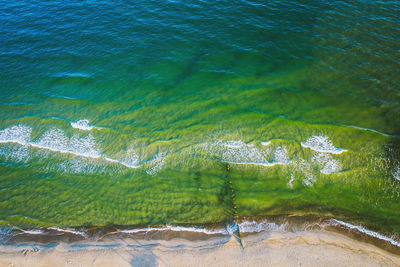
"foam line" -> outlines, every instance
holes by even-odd
[[[336,154],[340,154],[347,151],[348,150],[337,148],[333,145],[329,137],[325,136],[312,136],[305,142],[301,142],[301,146],[305,148],[308,148],[317,152],[326,153]]]
[[[272,167],[278,165],[285,165],[289,163],[285,162],[270,162],[272,163],[266,162],[229,162],[230,164],[243,165],[253,165],[267,167]]]
[[[69,138],[65,136],[62,130],[54,128],[45,133],[38,141],[34,142],[30,141],[30,137],[32,129],[29,127],[21,125],[15,125],[0,131],[0,143],[15,143],[24,146],[30,146],[36,148],[49,150],[55,152],[66,154],[70,154],[82,157],[96,159],[102,159],[109,162],[117,163],[129,168],[137,168],[141,166],[138,162],[138,157],[132,151],[128,151],[127,160],[118,160],[107,157],[103,155],[95,148],[96,144],[95,140],[92,135],[89,135],[84,138],[73,137]]]
[[[361,226],[356,226],[349,223],[344,222],[336,219],[332,219],[332,223],[335,225],[339,224],[340,225],[344,226],[350,229],[356,230],[370,236],[386,241],[395,246],[400,247],[400,242],[394,240],[388,237],[370,230],[366,229]]]
[[[117,160],[103,156],[101,156],[101,158],[109,162],[121,164],[122,165],[129,168],[133,168],[133,169],[141,167],[141,164],[131,164],[118,160]]]
[[[85,232],[79,231],[77,231],[73,229],[63,229],[56,227],[50,227],[46,229],[54,230],[60,232],[70,233],[75,235],[79,235],[85,238],[88,238],[88,236]]]
[[[238,224],[241,233],[252,233],[256,232],[256,233],[264,231],[283,231],[287,230],[287,223],[285,223],[281,225],[277,225],[276,223],[264,221],[260,222],[252,221],[244,221]]]
[[[398,135],[393,134],[389,134],[382,132],[369,128],[360,127],[352,125],[343,125],[341,126],[352,128],[358,129],[360,130],[373,132],[377,134],[382,135],[388,137],[395,137],[399,138],[400,136]]]
[[[84,119],[74,122],[70,122],[71,127],[82,130],[89,131],[93,129],[102,129],[99,127],[97,127],[89,124],[89,120],[85,119]]]
[[[225,229],[219,228],[221,229],[217,229],[211,230],[200,227],[191,227],[175,226],[171,226],[167,225],[166,227],[155,227],[143,228],[135,229],[121,230],[118,232],[127,233],[137,233],[155,231],[168,231],[181,232],[195,232],[202,233],[210,235],[218,234],[222,234],[227,235],[228,233]]]
[[[17,143],[23,145],[24,145],[29,142],[32,129],[28,127],[21,125],[15,125],[0,131],[0,143]]]
[[[24,234],[37,235],[44,234],[43,230],[39,229],[40,230],[24,230],[20,229]]]
[[[240,148],[246,146],[252,146],[251,144],[247,144],[240,140],[238,141],[232,140],[228,140],[230,141],[219,141],[214,144],[217,145],[223,146],[229,148]]]
[[[101,158],[101,156],[96,154],[88,154],[71,151],[59,149],[56,149],[51,147],[38,145],[39,144],[29,142],[29,143],[25,144],[37,148],[49,150],[55,152],[70,154],[72,154],[78,156],[90,158],[97,159]]]

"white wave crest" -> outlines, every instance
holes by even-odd
[[[63,229],[56,227],[50,227],[46,229],[53,230],[59,232],[70,233],[75,235],[79,235],[85,238],[88,238],[88,236],[85,232],[74,230],[76,229]]]
[[[331,222],[334,225],[342,225],[350,229],[356,230],[370,236],[386,241],[395,246],[400,247],[400,242],[394,240],[388,237],[383,235],[367,229],[361,226],[352,225],[352,224],[341,221],[336,219],[332,219]]]
[[[281,224],[282,225],[277,225],[276,223],[264,221],[259,222],[253,221],[244,221],[238,224],[241,233],[252,233],[256,232],[256,233],[264,231],[286,231],[288,226],[287,223]]]
[[[247,144],[240,140],[230,140],[226,141],[218,141],[214,144],[224,146],[230,148],[240,148],[244,146],[248,146]]]
[[[30,141],[30,137],[32,128],[20,125],[16,125],[0,131],[0,143],[16,143],[25,146],[29,146],[41,149],[45,149],[55,152],[72,154],[77,156],[95,159],[102,159],[110,162],[119,164],[129,168],[137,168],[141,166],[139,163],[139,158],[133,150],[128,150],[122,158],[118,160],[107,157],[102,154],[97,147],[96,139],[90,134],[85,137],[81,138],[77,135],[68,138],[61,129],[53,128],[45,133],[35,142]],[[0,150],[0,156],[19,161],[26,161],[28,158],[28,152],[25,148],[23,149],[10,151],[3,149]]]
[[[96,142],[93,136],[90,134],[83,138],[75,136],[68,138],[61,129],[54,128],[44,134],[38,141],[29,143],[34,147],[47,149],[53,151],[63,153],[69,153],[80,156],[92,158],[100,158],[101,156],[99,151],[96,147]]]
[[[277,148],[276,149],[274,153],[274,162],[282,164],[285,164],[289,162],[288,156],[287,155],[287,151],[285,147],[281,146]]]
[[[26,126],[20,125],[15,125],[0,131],[0,143],[17,143],[23,145],[27,144],[27,142],[29,142],[32,130],[31,128]]]
[[[89,120],[85,119],[84,119],[73,122],[70,123],[73,128],[76,128],[82,130],[89,131],[93,129],[99,129],[99,128],[92,125],[89,125]]]
[[[263,146],[269,146],[271,143],[271,141],[267,141],[265,142],[261,142],[259,143]]]
[[[337,148],[333,145],[329,137],[325,136],[312,136],[305,142],[301,142],[301,146],[319,152],[335,154],[340,154],[347,151],[348,150]]]
[[[141,167],[139,156],[136,153],[134,149],[135,148],[130,147],[117,161],[117,159],[113,159],[108,157],[103,157],[105,160],[110,162],[117,163],[129,168],[133,168],[133,169]]]
[[[44,234],[44,231],[41,229],[23,230],[21,228],[21,230],[24,234],[35,235],[39,235]]]
[[[221,228],[215,229],[208,229],[201,227],[192,227],[174,226],[170,226],[168,225],[164,227],[152,227],[136,229],[121,230],[118,232],[127,233],[137,233],[155,231],[164,231],[185,232],[195,232],[207,234],[211,235],[218,234],[222,234],[226,235],[228,234],[226,230]]]

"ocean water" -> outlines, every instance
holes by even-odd
[[[23,1],[5,1],[0,8],[0,225],[23,228],[97,226],[222,225],[228,224],[237,218],[304,214],[330,217],[390,235],[400,235],[400,5],[398,1],[64,1]]]

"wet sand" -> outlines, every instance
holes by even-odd
[[[217,236],[195,240],[190,240],[180,237],[164,240],[151,237],[140,239],[127,235],[123,237],[112,236],[104,238],[100,241],[81,241],[68,243],[62,242],[53,242],[45,244],[30,242],[19,242],[9,245],[0,246],[0,266],[145,266],[400,266],[400,255],[393,254],[371,244],[358,241],[339,233],[325,230],[309,231],[289,232],[271,231],[254,234],[249,234],[242,237],[243,249],[234,237],[226,236]]]

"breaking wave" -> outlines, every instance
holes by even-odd
[[[312,136],[305,142],[301,142],[301,146],[318,152],[336,154],[340,154],[347,151],[348,150],[337,148],[333,145],[329,137],[325,136]]]
[[[85,119],[84,119],[73,122],[70,123],[72,127],[78,129],[82,130],[89,131],[93,129],[98,129],[100,128],[89,124],[89,120]]]

